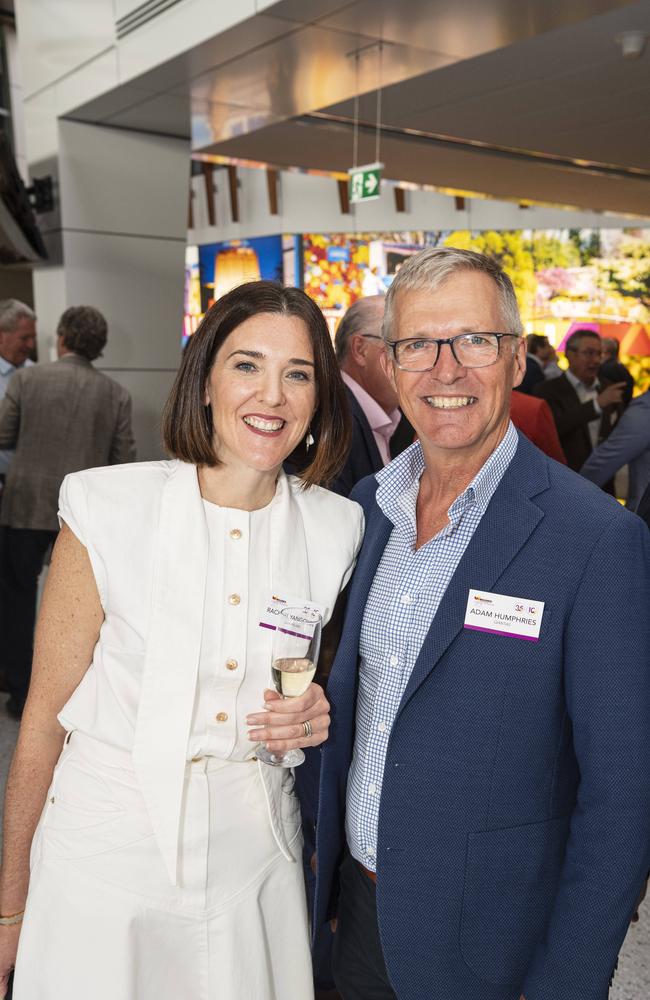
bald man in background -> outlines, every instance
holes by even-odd
[[[346,312],[336,332],[335,348],[345,386],[352,417],[352,443],[346,464],[330,488],[347,497],[357,482],[381,469],[413,441],[413,430],[398,408],[397,397],[381,366],[380,359],[385,349],[381,333],[384,311],[384,296],[377,295],[360,299]]]

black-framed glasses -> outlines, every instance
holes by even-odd
[[[501,340],[505,337],[514,337],[519,339],[520,335],[511,333],[472,332],[445,339],[412,338],[389,342],[395,361],[399,368],[406,371],[419,372],[429,371],[437,364],[441,345],[449,345],[456,362],[463,367],[478,368],[490,366],[496,362],[500,353]]]

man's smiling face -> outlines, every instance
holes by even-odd
[[[425,449],[466,450],[470,453],[495,448],[508,426],[511,389],[521,383],[525,369],[525,341],[507,337],[502,340],[499,357],[493,365],[481,368],[463,367],[456,362],[448,345],[442,346],[434,369],[426,372],[402,371],[392,360],[386,362],[387,372],[394,381],[402,410],[413,425]],[[489,276],[478,271],[462,270],[453,274],[435,289],[399,290],[393,304],[393,327],[389,337],[393,341],[415,338],[450,338],[460,334],[476,332],[513,333],[505,326],[497,287]]]

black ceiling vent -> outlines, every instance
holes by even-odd
[[[118,39],[141,27],[159,15],[159,14],[180,2],[180,0],[146,0],[146,2],[140,4],[133,10],[119,19],[116,23],[116,31]]]

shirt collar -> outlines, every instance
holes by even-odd
[[[425,466],[421,443],[415,442],[387,466],[376,474],[378,485],[376,500],[379,507],[396,528],[404,530],[409,536],[416,533],[416,506],[420,479]],[[482,516],[515,454],[518,443],[518,435],[511,421],[505,436],[468,486],[453,502],[448,510],[451,531],[458,525],[469,508],[476,506]]]
[[[568,380],[575,389],[581,389],[586,392],[591,393],[598,393],[598,380],[596,379],[592,385],[588,386],[583,382],[569,370],[567,369],[565,373]]]
[[[372,430],[384,430],[390,428],[390,434],[394,431],[399,423],[401,417],[398,408],[388,415],[369,393],[346,372],[342,370],[341,374],[344,382],[356,398]]]
[[[4,358],[0,356],[0,374],[5,376],[11,373],[16,370],[16,366],[15,366]]]

